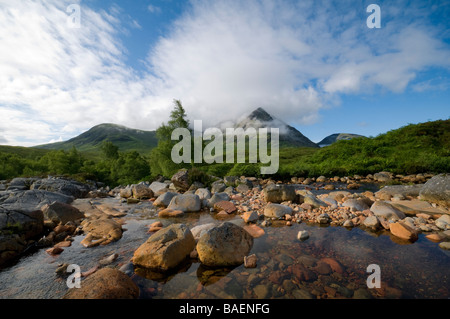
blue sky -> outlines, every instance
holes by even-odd
[[[151,131],[168,119],[173,99],[181,99],[191,121],[202,118],[205,127],[229,120],[235,120],[259,107],[298,129],[316,143],[329,134],[341,132],[374,136],[411,123],[450,118],[450,3],[446,1],[379,1],[203,0],[180,1],[174,0],[135,0],[131,1],[93,0],[0,0],[0,144],[29,146],[69,139],[98,124],[108,122]],[[366,24],[368,4],[378,4],[381,10],[381,29],[369,29]],[[80,5],[80,28],[71,27],[67,7],[72,4]]]

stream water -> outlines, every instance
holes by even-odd
[[[178,272],[159,278],[139,270],[132,273],[131,278],[140,287],[140,298],[191,298],[200,299],[223,298],[410,298],[432,299],[437,298],[450,298],[450,252],[439,248],[437,244],[427,240],[422,233],[417,241],[409,245],[384,231],[375,233],[356,228],[349,230],[342,227],[309,225],[304,223],[287,226],[282,223],[274,222],[272,226],[264,228],[265,235],[255,239],[251,253],[258,256],[257,268],[247,269],[242,265],[232,269],[207,269],[197,261],[188,261]],[[136,249],[149,237],[147,226],[157,220],[154,210],[133,209],[123,218],[125,231],[121,239],[108,245],[85,249],[80,243],[84,235],[75,237],[71,247],[64,248],[64,252],[58,256],[50,256],[42,249],[23,257],[15,264],[0,271],[0,298],[15,298],[48,299],[61,298],[68,290],[65,277],[58,276],[55,271],[61,263],[78,264],[83,272],[92,268],[103,258],[115,253],[120,256],[110,265],[117,267],[127,265],[132,269],[129,261]],[[207,212],[186,214],[182,218],[162,220],[163,224],[184,223],[191,227],[201,224],[213,222],[218,224],[223,222]],[[368,289],[366,282],[368,276],[367,267],[372,264],[380,265],[382,289]],[[301,262],[313,271],[316,277],[310,281],[299,280],[291,271],[291,266]],[[318,270],[316,266],[321,258],[331,258],[339,262],[344,268],[343,273]],[[310,238],[302,242],[297,239],[298,230],[308,230]],[[233,216],[228,220],[241,224],[243,220],[238,216]]]

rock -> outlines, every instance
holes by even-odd
[[[450,174],[441,174],[433,177],[425,183],[423,187],[420,192],[419,198],[421,199],[447,207],[450,207]]]
[[[275,203],[280,203],[286,201],[290,201],[294,202],[297,201],[297,197],[295,189],[292,185],[278,184],[271,184],[263,189],[262,194],[263,198],[266,202]]]
[[[169,206],[170,203],[173,198],[174,197],[178,195],[178,193],[172,192],[166,192],[158,196],[158,198],[154,201],[154,205],[157,206],[161,207],[165,207]]]
[[[301,264],[293,264],[291,267],[292,274],[300,281],[305,281],[309,282],[314,281],[317,279],[317,275],[313,272],[305,267]],[[326,263],[325,265],[329,267]]]
[[[122,236],[123,231],[120,224],[111,219],[97,219],[93,220],[85,219],[81,224],[84,232],[87,233],[86,237],[82,240],[80,244],[88,248],[93,247],[100,245],[106,245],[112,242],[119,240]]]
[[[242,264],[244,261],[244,257],[247,256],[251,249],[253,244],[253,237],[246,231],[242,228],[230,222],[226,222],[221,225],[211,229],[200,238],[197,245],[197,249],[201,263],[207,266],[218,267],[236,266]]]
[[[197,194],[202,202],[202,200],[205,200],[210,199],[211,197],[211,192],[206,188],[200,188],[195,191],[196,196]]]
[[[14,209],[30,211],[40,210],[42,206],[46,204],[50,204],[54,202],[58,202],[62,203],[69,204],[73,202],[73,197],[62,194],[47,191],[43,190],[26,190],[28,191],[15,192],[11,193],[7,198],[0,202],[1,206],[2,206],[8,209]]]
[[[243,228],[254,238],[258,238],[264,235],[265,233],[265,231],[260,227],[254,224],[250,225],[245,225]]]
[[[443,230],[450,229],[450,215],[442,215],[442,216],[438,218],[435,222],[435,224],[438,228]]]
[[[65,250],[60,247],[55,247],[51,248],[46,250],[46,251],[48,254],[53,256],[61,254],[61,253]]]
[[[168,191],[169,184],[167,183],[155,181],[150,184],[149,187],[152,191],[155,196],[159,196],[163,194]]]
[[[335,190],[335,186],[331,184],[328,184],[324,186],[324,189],[327,190]]]
[[[433,233],[435,234],[432,234],[426,235],[426,238],[431,241],[434,242],[438,243],[445,239],[446,237],[439,234]]]
[[[286,214],[292,214],[292,209],[291,207],[279,204],[267,204],[264,210],[264,216],[269,217],[281,218],[282,217]]]
[[[321,261],[329,265],[332,271],[341,274],[343,274],[345,270],[345,267],[338,261],[332,258],[328,258],[322,258]]]
[[[366,218],[363,223],[365,226],[371,229],[376,230],[381,226],[379,221],[377,217],[375,216],[370,216]]]
[[[29,239],[41,234],[44,229],[44,222],[43,213],[39,210],[30,211],[26,210],[14,209],[8,209],[4,207],[0,206],[0,234],[16,234],[24,237],[24,239]],[[11,240],[7,236],[7,241]]]
[[[200,237],[208,231],[216,226],[216,224],[212,223],[208,223],[206,224],[198,225],[192,228],[191,231],[196,242],[200,239]]]
[[[176,268],[181,262],[187,258],[195,247],[195,241],[191,232],[187,226],[183,224],[173,224],[165,228],[164,228],[153,235],[135,251],[132,259],[133,265],[164,272]]]
[[[347,199],[343,204],[342,202],[342,206],[347,207],[349,207],[352,212],[359,211],[363,211],[367,209],[369,209],[369,207],[363,200],[359,199]]]
[[[246,223],[250,223],[255,222],[259,219],[259,216],[257,212],[253,211],[250,211],[243,213],[241,216]]]
[[[67,196],[71,196],[75,198],[83,198],[88,194],[91,189],[88,185],[72,180],[65,179],[61,178],[49,178],[45,179],[41,179],[36,181],[31,185],[30,190],[42,190],[46,191],[59,193]]]
[[[218,211],[222,211],[222,210],[229,214],[236,212],[237,209],[233,203],[229,201],[220,201],[214,204],[214,209]]]
[[[49,205],[48,204],[43,206],[42,209],[45,218],[52,221],[57,224],[60,223],[65,224],[70,221],[75,221],[81,219],[85,217],[83,213],[76,208],[68,204],[58,202],[54,202]]]
[[[301,183],[304,185],[309,185],[314,181],[312,179],[308,177],[309,178],[307,178]]]
[[[253,288],[253,292],[254,292],[258,300],[259,299],[266,299],[269,295],[269,288],[267,285],[263,285],[262,284],[258,285]]]
[[[349,219],[347,219],[343,224],[344,227],[349,227],[347,228],[353,227],[354,227],[354,226],[353,222]]]
[[[322,213],[324,214],[320,214],[317,218],[316,221],[320,224],[327,224],[331,222],[331,218],[330,217],[327,213]]]
[[[119,255],[116,253],[114,253],[100,260],[99,263],[100,265],[104,266],[108,265],[112,263],[117,259]]]
[[[180,217],[184,215],[184,212],[180,210],[173,210],[168,208],[163,210],[162,210],[158,213],[158,217],[163,218],[171,218]]]
[[[441,242],[439,245],[439,247],[446,250],[450,250],[450,242]]]
[[[389,172],[385,172],[374,173],[373,178],[374,180],[380,182],[388,182],[392,181],[392,179]]]
[[[323,183],[327,180],[325,176],[320,176],[316,178],[316,182],[319,183]]]
[[[244,257],[244,267],[247,268],[256,268],[257,264],[257,256],[254,254],[252,254],[252,255]]]
[[[356,183],[350,183],[347,185],[347,189],[354,190],[358,189],[362,186],[360,184]]]
[[[189,175],[188,170],[184,169],[182,169],[172,176],[171,181],[174,185],[177,190],[186,191],[188,190],[190,186],[189,181]]]
[[[21,178],[15,178],[11,180],[7,189],[10,191],[15,190],[30,190],[31,186],[35,181],[40,180],[37,178],[23,178],[19,177]]]
[[[129,187],[122,188],[120,189],[119,194],[121,198],[125,198],[127,199],[131,197],[132,197],[133,193],[131,187],[127,186]]]
[[[77,289],[75,288],[71,289],[64,295],[63,299],[137,299],[139,295],[139,289],[135,283],[125,274],[119,270],[110,268],[102,268],[88,278],[81,282],[81,288]]]
[[[140,200],[135,198],[130,198],[132,197],[128,198],[127,199],[127,204],[136,204],[140,203]]]
[[[386,195],[392,197],[396,195],[408,196],[417,197],[423,187],[423,184],[417,184],[413,185],[398,185],[386,186],[384,187],[380,190],[374,193],[376,198],[381,198]]]
[[[27,244],[23,237],[16,234],[2,234],[0,231],[0,268],[8,262],[13,259],[20,255],[25,249]]]
[[[308,195],[304,196],[304,203],[307,204],[311,205],[314,208],[325,207],[329,206],[326,203],[320,200],[314,196],[312,195]]]
[[[201,208],[201,203],[200,199],[198,195],[192,194],[181,194],[172,198],[172,199],[168,207],[168,209],[176,210],[180,210],[186,212],[196,212],[200,210]]]
[[[240,179],[239,178],[238,176],[225,176],[223,179],[225,184],[227,185],[225,186],[236,186],[236,182]]]
[[[393,221],[398,221],[396,220],[404,219],[406,216],[403,212],[395,208],[387,202],[383,201],[377,201],[375,202],[374,202],[370,209],[377,217],[382,217],[388,220]]]
[[[149,199],[153,197],[154,196],[153,192],[149,187],[149,186],[144,183],[138,183],[140,184],[135,184],[131,186],[132,194],[133,192],[133,197],[137,199]]]
[[[332,270],[329,264],[321,260],[319,260],[314,268],[315,271],[321,275],[327,275],[331,273],[332,271]]]
[[[218,181],[211,183],[211,193],[219,193],[224,192],[224,190],[228,187],[222,182]]]
[[[402,222],[398,222],[390,224],[390,230],[392,234],[400,238],[405,239],[411,241],[415,241],[418,239],[418,235],[417,231],[406,225]]]
[[[221,201],[228,201],[230,198],[228,194],[224,192],[220,192],[222,193],[214,193],[210,199],[208,200],[207,201],[207,206],[210,207],[214,207],[214,204]]]
[[[304,231],[299,231],[297,235],[297,239],[303,241],[308,239],[309,237],[310,236],[308,231],[306,230],[302,230]]]

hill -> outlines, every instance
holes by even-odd
[[[344,133],[335,133],[324,138],[324,139],[317,143],[320,147],[322,147],[330,145],[340,140],[349,140],[354,138],[365,137],[365,136],[360,135],[356,134]]]
[[[349,140],[341,140],[322,148],[313,154],[284,164],[280,171],[280,174],[295,176],[317,176],[321,175],[332,176],[336,175],[341,176],[357,174],[362,175],[386,170],[398,174],[414,174],[427,172],[434,173],[450,172],[450,120],[440,120],[436,121],[408,125],[373,138],[356,138]]]
[[[83,133],[82,134],[67,141],[48,144],[36,146],[36,148],[42,149],[59,150],[69,150],[73,147],[82,152],[99,152],[102,141],[110,141],[117,146],[118,146],[120,151],[137,151],[143,154],[147,153],[156,146],[158,142],[155,131],[146,131],[134,129],[114,124],[100,124]]]

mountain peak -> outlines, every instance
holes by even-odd
[[[263,109],[263,108],[259,107],[251,113],[248,117],[249,119],[254,120],[259,120],[263,122],[269,122],[274,120],[274,118],[267,112]]]

